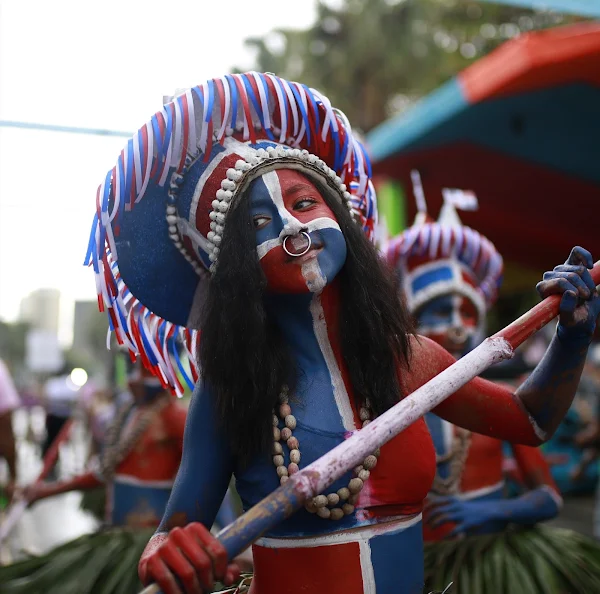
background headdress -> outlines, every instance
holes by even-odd
[[[204,298],[211,272],[215,270],[228,211],[252,180],[272,169],[293,168],[320,182],[320,186],[344,203],[370,239],[374,234],[377,212],[369,159],[362,144],[356,139],[345,116],[315,89],[268,74],[252,72],[215,78],[185,91],[166,103],[129,141],[97,191],[95,215],[85,263],[93,265],[100,309],[108,312],[111,330],[133,355],[141,355],[143,363],[179,394],[183,391],[179,376],[191,385],[198,378],[195,363],[199,337],[199,321],[193,317]],[[183,350],[191,364],[191,378],[178,355]]]
[[[477,198],[473,192],[455,189],[443,189],[444,203],[437,223],[428,216],[421,180],[417,171],[412,171],[411,176],[418,212],[414,224],[398,236],[390,240],[383,250],[385,257],[399,275],[409,311],[414,313],[425,303],[438,296],[451,291],[465,295],[475,304],[482,320],[487,311],[495,302],[502,279],[503,265],[502,257],[491,242],[478,232],[462,224],[455,209],[472,210],[477,209]]]

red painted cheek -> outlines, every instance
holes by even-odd
[[[308,287],[300,266],[285,262],[287,257],[282,247],[279,246],[269,251],[260,261],[261,267],[267,280],[267,286],[269,291],[275,293],[305,293],[309,292]]]

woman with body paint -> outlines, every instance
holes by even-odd
[[[368,239],[374,229],[376,208],[367,156],[345,119],[319,91],[267,74],[249,73],[214,79],[180,94],[135,135],[98,191],[98,213],[89,248],[89,262],[94,265],[99,290],[117,336],[177,392],[181,389],[174,369],[186,369],[170,346],[178,339],[188,350],[196,385],[188,415],[181,466],[161,526],[148,545],[138,567],[144,583],[157,582],[164,593],[211,591],[214,579],[233,584],[239,571],[208,531],[233,474],[245,509],[252,507],[305,465],[309,464],[451,364],[455,359],[434,341],[416,337],[388,269]],[[435,474],[435,448],[422,418],[390,441],[254,545],[253,594],[316,592],[421,594],[423,586],[422,506]],[[470,430],[534,445],[551,435],[572,400],[600,305],[588,271],[593,264],[589,253],[579,248],[538,286],[541,294],[564,293],[561,324],[544,360],[516,394],[481,379],[472,380],[436,409],[437,415]]]
[[[514,443],[509,444],[524,490],[519,496],[507,497],[504,481],[504,450],[502,441],[451,424],[434,413],[424,416],[436,450],[437,472],[425,506],[423,526],[424,540],[428,544],[425,569],[428,585],[440,587],[453,580],[462,592],[495,592],[496,584],[486,583],[467,588],[477,571],[481,575],[483,566],[502,563],[501,574],[515,563],[511,550],[523,546],[529,555],[538,557],[535,563],[525,564],[524,569],[533,582],[537,583],[542,570],[551,575],[558,591],[580,591],[580,584],[564,580],[574,572],[585,585],[584,591],[594,591],[600,587],[600,572],[590,563],[586,572],[574,568],[565,547],[576,548],[581,558],[600,552],[592,540],[579,544],[548,527],[532,529],[534,525],[558,516],[563,500],[540,448]],[[455,210],[471,193],[445,190],[442,210],[437,222],[427,218],[426,210],[421,210],[413,226],[388,242],[383,251],[388,263],[396,272],[407,308],[414,317],[419,335],[426,336],[442,346],[456,358],[460,358],[475,347],[485,336],[487,313],[495,301],[502,279],[503,261],[493,244],[478,232],[462,225]],[[563,565],[548,564],[542,551],[536,545],[538,537],[553,550]],[[414,195],[422,194],[419,176],[413,171]],[[433,544],[457,538],[452,554],[447,544]],[[494,541],[475,536],[498,534]],[[463,555],[466,562],[455,564],[458,555]],[[545,591],[554,593],[551,584],[545,583]],[[505,539],[510,539],[510,547],[501,546]],[[470,554],[479,548],[477,556]]]

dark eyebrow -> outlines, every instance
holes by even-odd
[[[285,195],[290,195],[298,192],[303,191],[309,190],[310,191],[315,189],[311,186],[307,184],[303,183],[299,183],[292,186],[285,191]]]

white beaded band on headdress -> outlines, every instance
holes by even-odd
[[[341,178],[322,160],[305,150],[289,148],[280,145],[256,149],[251,149],[251,154],[237,161],[234,168],[229,168],[212,203],[212,210],[209,215],[211,220],[209,233],[206,238],[208,255],[211,262],[210,272],[214,272],[219,253],[227,215],[233,202],[247,187],[250,182],[269,170],[285,168],[297,169],[316,176],[328,184],[346,207],[355,220],[358,214],[352,205],[351,196]],[[185,249],[177,224],[178,220],[176,204],[177,191],[183,182],[185,172],[194,161],[189,160],[182,173],[173,173],[168,195],[168,201],[166,218],[170,237],[174,244],[199,275],[205,273],[200,264],[191,257]]]

